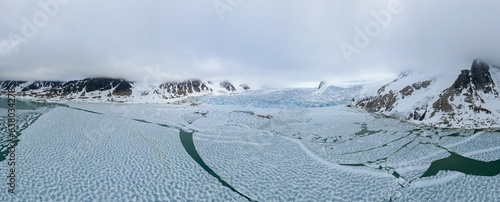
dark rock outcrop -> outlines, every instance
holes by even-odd
[[[132,87],[131,83],[126,81],[122,81],[116,87],[113,92],[113,95],[128,96],[130,96],[132,93]]]
[[[52,94],[57,95],[63,96],[75,93],[87,92],[104,91],[110,90],[115,88],[113,94],[118,95],[131,95],[131,86],[132,88],[131,82],[122,79],[100,78],[89,78],[82,80],[77,80],[61,83],[55,86],[50,90]]]
[[[403,99],[408,96],[411,96],[415,91],[427,88],[432,82],[431,80],[423,81],[409,85],[398,91],[392,91],[386,92],[387,85],[382,86],[377,92],[377,96],[372,97],[364,98],[355,102],[353,106],[365,109],[369,112],[387,112],[391,111],[394,107],[399,98]],[[402,78],[408,76],[408,74],[404,74],[398,78]],[[393,81],[394,83],[400,79],[397,79]]]
[[[471,81],[470,76],[470,71],[468,70],[462,70],[461,74],[459,75],[457,79],[454,83],[452,87],[458,91],[460,92],[464,89],[468,87]]]
[[[325,81],[321,81],[318,87],[318,89],[320,89],[327,83]]]
[[[245,84],[241,84],[240,87],[241,87],[245,90],[250,90],[250,87],[249,86]]]
[[[479,90],[486,94],[493,94],[498,95],[498,92],[494,89],[495,85],[494,81],[491,77],[490,69],[489,65],[483,62],[476,60],[474,60],[470,70],[462,70],[460,74],[452,86],[444,90],[437,101],[432,105],[435,111],[440,111],[449,112],[453,111],[453,108],[449,102],[454,100],[456,96],[460,96],[461,95],[465,96],[464,101],[471,105],[467,106],[472,109],[478,109],[482,107],[476,106],[476,100],[480,103],[484,103],[484,101],[478,93]],[[474,110],[477,111],[482,111],[480,110]],[[430,116],[432,117],[435,113]]]
[[[474,84],[475,91],[476,90],[482,90],[486,93],[492,92],[491,91],[495,85],[491,77],[491,73],[489,71],[490,68],[488,64],[475,60],[471,68],[470,74],[472,84]]]
[[[62,84],[62,82],[54,81],[36,81],[26,87],[21,90],[24,91],[30,91],[39,89],[44,88],[51,88],[55,86],[58,86]]]
[[[226,89],[228,91],[232,91],[232,92],[236,91],[235,87],[230,83],[226,81],[222,82],[220,84],[221,87]]]
[[[14,88],[22,84],[27,83],[24,81],[3,81],[1,82],[0,83],[0,88],[5,90],[9,89]]]
[[[83,80],[83,86],[85,87],[85,91],[88,92],[98,91],[109,90],[119,85],[124,80],[116,79],[98,78],[94,78],[92,79],[87,79]]]
[[[193,92],[212,91],[212,89],[208,88],[204,83],[198,80],[194,80],[192,81],[177,82],[173,82],[165,83],[160,85],[160,89],[164,89],[169,93],[181,96],[186,96],[184,95],[195,93]]]

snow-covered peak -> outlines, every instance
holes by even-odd
[[[500,80],[500,70],[476,59],[472,64],[470,70],[463,70],[455,74],[441,75],[435,75],[427,73],[417,72],[406,73],[394,80],[384,85],[374,84],[365,86],[361,92],[356,96],[352,105],[356,107],[363,108],[371,112],[381,113],[413,122],[440,127],[465,128],[481,128],[500,127],[500,102],[499,95],[500,89],[496,85]]]

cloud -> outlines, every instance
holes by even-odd
[[[12,43],[11,41],[3,39],[0,39],[0,57],[9,55],[9,54],[17,52],[18,48],[21,44],[19,43]]]
[[[36,4],[29,4],[16,1],[0,1],[0,79],[53,80],[66,80],[97,76],[120,77],[132,80],[141,80],[148,75],[147,68],[156,68],[165,74],[165,80],[179,80],[197,78],[205,80],[226,80],[270,86],[299,86],[324,80],[330,83],[375,80],[394,76],[407,69],[442,72],[457,72],[461,69],[468,68],[475,57],[485,58],[500,65],[496,54],[500,51],[500,24],[498,10],[500,2],[492,1],[443,0],[438,2],[429,0],[410,1],[401,0],[401,12],[393,15],[388,25],[382,28],[376,36],[370,38],[370,44],[353,55],[351,62],[347,61],[339,45],[344,42],[351,44],[356,36],[356,28],[364,29],[370,22],[377,21],[371,13],[387,9],[388,1],[375,1],[361,0],[307,1],[303,0],[289,1],[241,0],[241,4],[230,4],[225,0],[217,0],[230,6],[221,20],[212,0],[206,1],[187,0],[181,1],[104,1],[90,0],[86,1],[70,1],[66,4],[61,4],[56,15],[50,17],[46,26],[40,27],[36,35],[29,39],[29,43],[21,43],[14,46],[9,41],[9,33],[22,34],[23,18],[31,20],[36,13],[45,9]],[[44,3],[56,0],[39,0]]]

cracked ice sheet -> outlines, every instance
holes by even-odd
[[[277,109],[234,106],[217,106],[205,105],[193,107],[186,105],[153,105],[107,104],[71,103],[70,105],[100,112],[118,115],[124,114],[131,118],[136,118],[158,123],[179,124],[179,119],[186,123],[194,121],[193,128],[204,128],[211,127],[215,122],[219,123],[241,125],[263,130],[272,131],[278,135],[299,137],[313,143],[305,143],[315,151],[325,153],[324,147],[334,148],[326,153],[343,153],[372,148],[400,137],[407,133],[399,131],[409,131],[413,129],[422,129],[422,127],[398,121],[394,119],[377,117],[358,110],[344,107],[334,107],[290,110],[281,110]],[[359,138],[354,137],[353,134],[360,131],[360,123],[366,123],[369,131],[386,130],[389,135],[378,133],[371,136]],[[463,141],[463,137],[445,137],[439,142],[443,145]],[[275,117],[269,121],[241,112],[246,111],[265,115],[270,114]],[[499,156],[493,150],[493,156],[489,151],[481,154],[471,153],[475,155],[487,155],[487,159],[494,159]],[[344,146],[337,145],[329,143],[334,138],[346,143]],[[428,136],[436,131],[424,127],[423,133]],[[203,112],[207,113],[205,117],[193,112]],[[486,150],[493,147],[479,145]],[[325,155],[324,158],[332,158],[331,155]],[[444,134],[442,130],[438,133]],[[392,144],[395,148],[398,145]],[[355,141],[345,141],[351,139]]]
[[[223,186],[194,162],[184,150],[178,137],[178,131],[154,125],[106,115],[99,115],[62,107],[58,107],[40,117],[35,123],[25,130],[16,149],[17,153],[16,170],[17,179],[16,198],[12,198],[6,191],[0,193],[0,201],[66,201],[70,200],[81,201],[104,201],[145,200],[154,201],[177,200],[206,200],[215,198],[228,201],[243,200],[238,195]],[[6,165],[1,163],[0,176],[7,176]],[[7,185],[1,182],[0,190],[7,190]]]
[[[308,109],[304,116],[303,120],[307,120],[307,123],[303,122],[298,123],[287,120],[287,117],[293,117],[294,120],[301,120],[296,116],[283,116],[281,122],[289,123],[281,127],[289,130],[278,130],[279,135],[288,136],[291,132],[294,137],[303,139],[304,143],[312,150],[323,157],[336,162],[349,163],[364,163],[368,161],[388,157],[415,138],[415,136],[409,136],[410,132],[403,132],[418,128],[412,124],[404,123],[398,120],[372,116],[354,109],[342,107],[330,107],[319,109]],[[361,127],[364,123],[369,131],[379,131],[369,135],[368,134],[354,135],[355,133],[362,132]],[[336,140],[336,142],[330,140],[333,136]],[[277,130],[273,128],[271,130]]]
[[[500,197],[500,176],[498,175],[493,177],[471,176],[456,172],[439,172],[438,175],[423,179],[424,180],[414,181],[411,186],[405,189],[406,193],[401,196],[401,201],[465,201],[497,201]]]
[[[302,145],[306,144],[315,148],[314,144],[297,140],[293,141],[279,136],[288,136],[284,134],[265,133],[269,131],[275,131],[275,127],[283,127],[290,120],[278,120],[284,117],[293,117],[294,121],[307,120],[296,116],[288,116],[285,113],[297,113],[298,112],[281,112],[285,114],[277,116],[276,120],[271,119],[269,125],[258,130],[248,127],[245,123],[254,123],[260,119],[250,121],[242,117],[236,117],[230,113],[218,113],[211,117],[207,115],[207,119],[199,119],[191,124],[201,132],[194,134],[195,143],[201,155],[214,170],[218,170],[220,175],[236,188],[257,197],[257,200],[320,200],[326,198],[340,200],[377,200],[392,193],[396,186],[396,179],[389,175],[385,171],[359,167],[341,166],[336,163],[329,162],[319,156],[308,147],[304,147],[309,153],[304,151],[295,141],[299,141]],[[236,124],[227,121],[233,121],[243,119],[242,123]],[[252,116],[242,114],[248,118]],[[314,157],[310,157],[311,152]]]
[[[219,137],[211,138],[195,133],[195,143],[202,158],[226,180],[236,188],[260,201],[279,200],[289,201],[294,200],[322,200],[326,199],[335,200],[377,200],[393,191],[396,180],[386,173],[381,171],[374,171],[368,168],[355,168],[343,166],[324,164],[308,155],[294,142],[287,139],[269,135],[254,136],[250,141],[256,144],[245,144],[241,142],[228,142]],[[221,132],[225,136],[231,136],[230,132]],[[246,133],[250,131],[242,131]]]
[[[252,108],[237,106],[224,106],[204,105],[198,106],[182,105],[160,104],[118,104],[72,103],[68,103],[69,106],[88,110],[109,115],[133,119],[139,119],[154,123],[169,124],[177,125],[182,124],[187,124],[206,117],[216,117],[218,122],[227,122],[233,120],[237,120],[237,122],[242,122],[246,119],[250,120],[244,124],[258,126],[259,124],[268,123],[260,118],[242,112],[245,111],[252,112],[259,115],[279,114],[282,110],[278,109],[272,109]],[[206,113],[206,115],[201,115]]]
[[[387,166],[392,167],[401,175],[408,180],[413,180],[418,178],[428,169],[432,162],[441,159],[445,158],[449,156],[448,152],[440,148],[427,144],[416,145],[413,149],[405,149],[401,151],[396,155],[389,157],[386,162]]]
[[[182,115],[188,114],[193,111],[187,107],[182,105],[153,104],[118,104],[86,103],[72,102],[67,104],[71,107],[82,109],[118,117],[133,119],[138,119],[158,123],[179,123],[180,120],[185,121],[185,117]]]
[[[372,171],[366,167],[358,169],[380,177],[372,178],[373,176],[362,174],[352,174],[348,172],[342,173],[341,170],[353,170],[346,166],[339,170],[333,170],[327,166],[317,163],[313,160],[303,160],[308,158],[298,146],[292,142],[273,136],[262,134],[256,134],[256,130],[249,127],[245,124],[262,127],[262,123],[269,122],[261,118],[244,113],[234,112],[234,108],[219,107],[215,110],[209,107],[206,118],[200,118],[200,115],[193,115],[192,124],[188,126],[203,132],[199,134],[195,133],[195,142],[202,156],[210,166],[234,187],[244,193],[252,193],[248,196],[271,199],[275,197],[284,196],[289,191],[298,192],[297,199],[306,199],[313,198],[322,199],[331,197],[345,200],[354,198],[363,199],[378,199],[392,191],[395,180],[389,175],[382,171]],[[241,159],[241,154],[231,152],[217,155],[217,151],[225,147],[245,148],[242,152],[252,152],[261,144],[271,148],[271,144],[277,141],[272,147],[283,148],[289,148],[293,151],[280,151],[287,154],[295,156],[295,158],[287,157],[286,163],[276,163],[276,166],[292,168],[281,176],[288,179],[287,184],[281,184],[281,191],[266,193],[266,190],[272,190],[273,184],[279,184],[279,180],[269,184],[265,182],[268,176],[278,176],[279,170],[267,171],[263,178],[259,177],[251,177],[252,184],[245,185],[245,181],[239,181],[241,175],[224,175],[228,169],[241,168],[239,172],[245,171],[245,167],[251,171],[275,163],[274,161],[261,162],[255,161],[248,162]],[[356,194],[346,185],[352,183],[354,187],[366,186],[371,189],[362,189]],[[210,159],[219,157],[223,162],[231,163],[231,167],[218,162],[213,166]],[[190,116],[191,111],[182,109],[173,109],[174,111],[182,110],[180,117]],[[150,117],[144,117],[146,113],[142,113],[135,117],[150,121],[155,121]],[[296,173],[305,169],[309,171],[294,176],[290,173]],[[333,196],[329,190],[335,186],[337,190]],[[203,149],[205,145],[209,148],[205,150],[209,155],[204,154]],[[337,186],[344,183],[346,188],[338,188]],[[255,113],[260,113],[265,111],[254,109]],[[302,188],[293,185],[303,183]],[[352,178],[349,182],[345,181],[348,176]],[[271,154],[267,159],[274,160]],[[254,167],[246,165],[250,162]],[[326,179],[322,176],[331,176]],[[371,191],[379,193],[374,195]],[[286,123],[274,123],[278,125]],[[379,191],[384,189],[386,193]],[[280,154],[276,151],[271,153]],[[321,181],[325,183],[318,184]],[[269,112],[268,108],[265,112]]]
[[[264,179],[252,180],[250,168],[263,169],[266,177],[278,176],[282,168],[292,170],[285,172],[291,174],[304,170],[304,178],[311,177],[317,182],[309,185],[315,187],[325,187],[322,181],[318,181],[315,177],[315,171],[322,165],[347,178],[352,177],[357,179],[356,174],[343,173],[337,166],[329,167],[308,155],[294,142],[287,142],[284,137],[303,138],[298,140],[316,156],[334,165],[339,162],[338,158],[330,152],[323,151],[325,146],[339,146],[331,142],[314,142],[326,138],[340,136],[342,141],[350,145],[337,148],[354,151],[366,148],[365,144],[378,145],[383,142],[405,135],[407,131],[417,129],[421,131],[410,136],[419,136],[416,142],[404,147],[394,155],[390,155],[397,147],[405,145],[405,141],[401,141],[391,145],[392,149],[383,149],[376,152],[364,152],[358,157],[350,156],[345,159],[355,159],[360,158],[374,160],[381,156],[390,156],[385,163],[393,167],[406,179],[412,180],[422,189],[430,187],[428,191],[439,188],[432,188],[432,183],[439,182],[448,186],[452,181],[445,179],[454,179],[461,173],[453,172],[439,172],[438,177],[434,176],[429,178],[419,179],[431,162],[448,156],[446,151],[431,145],[436,142],[442,145],[455,145],[451,149],[459,149],[462,142],[466,145],[482,139],[475,137],[469,140],[473,136],[466,131],[458,131],[465,133],[465,137],[444,137],[455,132],[418,126],[387,118],[374,116],[361,111],[343,107],[335,107],[289,110],[267,109],[233,106],[215,106],[205,105],[193,107],[189,106],[178,106],[148,105],[134,107],[129,110],[129,117],[161,123],[183,124],[192,123],[188,126],[201,132],[194,135],[196,146],[200,148],[200,153],[210,166],[237,189],[252,196],[254,192],[272,193],[268,189],[260,190],[259,183],[266,183]],[[495,160],[499,158],[498,151],[489,146],[485,146],[480,149],[469,149],[465,154],[483,156]],[[352,135],[361,130],[360,123],[366,123],[368,130],[376,131],[382,129],[389,131],[385,134],[377,133],[363,137],[356,137]],[[377,191],[370,194],[378,196],[388,196],[396,189],[395,178],[388,179],[384,194]],[[499,178],[475,177],[468,176],[464,179],[480,187],[494,179]],[[270,120],[257,117],[241,111],[251,111],[257,114],[265,115],[269,114],[274,117]],[[448,192],[448,195],[467,197],[465,194],[474,191],[476,187],[472,187],[470,192]],[[97,111],[108,111],[111,115],[117,111],[111,111],[102,105],[93,108]],[[341,194],[335,192],[334,196],[349,196],[349,188],[345,188]],[[257,198],[275,197],[279,194],[265,195],[256,193]],[[302,161],[311,163],[307,165],[294,161],[294,157],[301,157]],[[400,190],[405,198],[414,192],[407,192],[408,188]],[[282,193],[287,192],[286,185],[276,189]],[[302,179],[296,175],[297,179],[289,178],[296,183],[300,183]],[[268,171],[266,166],[274,166],[281,168]],[[260,144],[264,144],[264,152],[259,152]],[[307,196],[315,191],[303,190]],[[243,177],[247,181],[239,182],[238,178]],[[253,157],[253,161],[247,160],[246,156]],[[285,163],[278,163],[282,158],[285,158]],[[378,171],[370,168],[361,168],[371,171]],[[312,135],[321,139],[307,138]],[[279,146],[268,146],[269,142]],[[393,135],[394,131],[404,131]],[[364,140],[355,144],[354,140]],[[267,157],[277,163],[267,161]],[[204,116],[197,112],[208,113]],[[235,168],[243,169],[239,173]],[[287,179],[285,175],[279,180]],[[328,177],[333,181],[337,178]],[[275,136],[265,136],[271,133]],[[279,157],[272,157],[275,153]],[[216,155],[211,154],[213,149]],[[435,192],[429,195],[436,196]],[[480,181],[484,178],[490,180]],[[310,165],[316,165],[312,169]],[[389,175],[382,171],[378,172]],[[427,144],[417,144],[422,142]]]
[[[485,161],[495,161],[499,159],[500,155],[500,146],[499,144],[500,140],[500,136],[498,133],[488,132],[479,132],[472,136],[467,138],[468,139],[453,137],[447,137],[444,140],[442,145],[451,151],[455,152],[463,156],[478,160]]]

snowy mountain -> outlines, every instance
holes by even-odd
[[[126,81],[122,79],[98,78],[88,78],[90,79],[77,80],[65,82],[55,81],[0,81],[0,96],[5,96],[7,90],[12,88],[16,89],[17,96],[27,99],[38,101],[46,101],[51,102],[77,100],[78,101],[101,102],[126,102],[149,103],[166,103],[178,100],[187,96],[191,96],[211,94],[225,94],[240,91],[245,91],[251,89],[247,86],[242,84],[242,87],[236,88],[229,82],[214,83],[210,82],[205,83],[199,80],[191,80],[179,82],[156,83],[158,84]]]
[[[264,107],[297,108],[331,106],[335,105],[348,104],[354,94],[360,90],[362,86],[353,86],[348,88],[329,86],[323,81],[319,89],[312,88],[280,89],[252,89],[246,84],[235,85],[226,81],[218,83],[209,81],[191,80],[180,82],[156,83],[132,82],[121,79],[99,78],[85,79],[65,82],[55,81],[0,81],[0,97],[6,95],[8,89],[15,88],[17,96],[26,99],[43,102],[77,101],[94,102],[116,102],[139,103],[177,103],[181,102],[214,104],[219,105],[231,104],[236,105],[250,105]]]
[[[413,72],[408,72],[401,75],[395,80],[386,84],[381,87],[380,83],[365,86],[363,90],[353,99],[351,105],[355,107],[362,108],[370,112],[380,113],[416,123],[439,127],[454,128],[466,128],[470,129],[483,128],[493,128],[500,127],[500,87],[496,85],[500,80],[500,69],[475,59],[470,70],[462,70],[460,74],[440,75],[431,75],[423,73]]]

